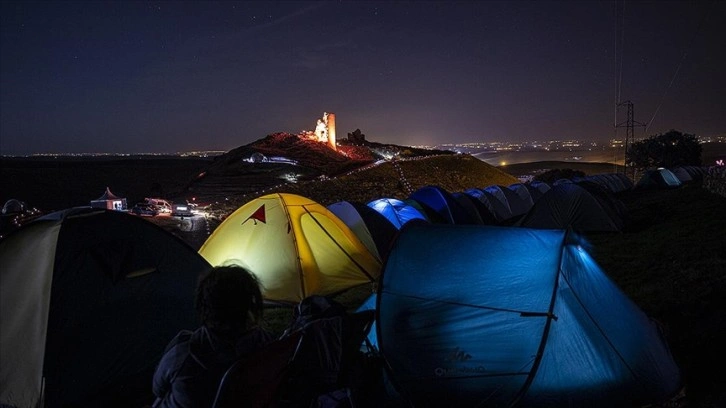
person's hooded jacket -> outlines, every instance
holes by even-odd
[[[258,350],[272,340],[270,333],[258,327],[236,337],[222,334],[202,326],[194,331],[182,330],[168,345],[157,367],[153,380],[153,392],[156,397],[153,408],[179,408],[211,406],[214,400],[221,379],[226,371],[234,362],[242,357]]]

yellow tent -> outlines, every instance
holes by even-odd
[[[250,201],[238,209],[221,223],[198,251],[212,266],[235,263],[246,267],[257,276],[263,287],[263,295],[268,301],[297,302],[310,295],[326,295],[336,293],[375,280],[380,274],[381,264],[342,221],[322,205],[302,196],[291,194],[270,194]]]

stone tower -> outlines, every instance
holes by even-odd
[[[336,141],[335,118],[335,113],[325,113],[324,116],[326,122],[327,128],[327,143],[330,148],[337,151]]]

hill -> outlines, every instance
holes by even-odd
[[[428,185],[438,185],[450,191],[462,191],[474,187],[482,188],[494,184],[507,185],[518,182],[518,179],[498,169],[468,155],[442,155],[390,161],[357,169],[333,178],[323,178],[293,183],[280,183],[253,191],[230,192],[225,198],[204,196],[204,200],[212,198],[214,203],[209,210],[212,214],[222,216],[231,212],[248,201],[261,195],[279,192],[296,194],[310,198],[326,206],[339,201],[347,201],[363,203],[382,197],[405,199],[412,192],[421,187]]]
[[[379,160],[395,157],[404,159],[437,155],[454,156],[451,151],[419,149],[402,146],[367,142],[355,145],[342,141],[338,144],[337,151],[331,149],[324,144],[301,138],[296,135],[285,133],[275,133],[247,145],[236,148],[216,158],[210,166],[190,183],[187,192],[204,201],[234,200],[241,195],[245,196],[283,184],[325,179],[342,175],[372,164]]]

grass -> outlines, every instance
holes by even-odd
[[[685,379],[687,396],[691,406],[716,407],[726,403],[726,380],[721,376],[712,376],[710,367],[719,367],[726,363],[726,325],[723,318],[726,314],[726,198],[708,192],[695,185],[688,185],[676,190],[632,191],[619,196],[629,209],[629,218],[626,230],[620,234],[595,235],[590,237],[593,257],[620,287],[649,315],[662,325],[675,358]]]

